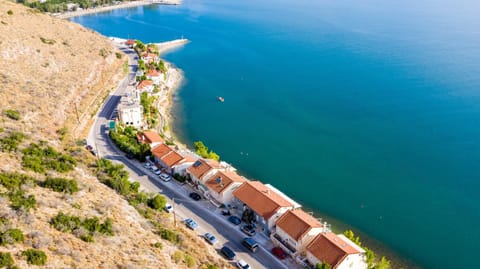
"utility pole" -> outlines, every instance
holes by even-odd
[[[174,227],[176,227],[176,214],[175,203],[175,199],[173,196],[172,201],[173,214],[174,222]]]

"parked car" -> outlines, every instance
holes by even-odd
[[[226,246],[225,246],[221,248],[221,253],[229,260],[234,260],[236,256],[235,252],[233,250]]]
[[[205,233],[203,237],[204,237],[204,238],[209,244],[214,245],[218,242],[217,238],[213,235],[210,233]]]
[[[189,197],[196,201],[201,200],[201,196],[197,193],[195,192],[193,192],[189,194]]]
[[[242,226],[241,230],[247,235],[250,236],[255,236],[256,232],[255,230],[255,226],[251,224],[246,225]]]
[[[154,174],[158,175],[158,176],[162,173],[161,170],[158,169],[154,171]]]
[[[243,239],[242,244],[252,252],[256,252],[258,249],[258,243],[253,239],[249,237]]]
[[[163,209],[167,212],[170,213],[174,212],[173,211],[173,206],[171,204],[167,203],[164,207]]]
[[[144,165],[144,167],[148,169],[152,166],[151,163],[147,162],[145,162]]]
[[[271,251],[275,256],[281,260],[286,258],[287,255],[284,250],[280,247],[273,247]]]
[[[185,219],[184,221],[187,227],[193,230],[194,230],[198,228],[198,224],[192,219],[188,218],[189,219]]]
[[[240,218],[236,217],[238,216],[233,216],[233,215],[229,217],[228,220],[230,222],[234,224],[235,225],[239,225],[241,222]]]
[[[132,153],[130,152],[126,154],[126,156],[128,159],[132,159],[136,156]]]
[[[250,265],[245,261],[245,260],[241,259],[237,261],[236,266],[240,269],[251,269]]]
[[[166,182],[170,181],[171,180],[171,176],[167,174],[163,173],[162,172],[159,176],[159,178]]]
[[[159,171],[158,167],[154,165],[151,165],[150,168],[151,170],[155,172],[155,171]]]

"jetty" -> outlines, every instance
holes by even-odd
[[[158,43],[155,43],[156,46],[157,44],[159,54],[165,53],[165,52],[178,47],[186,44],[190,42],[189,40],[185,38],[180,38],[182,39],[178,39],[170,41]]]

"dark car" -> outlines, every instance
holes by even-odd
[[[271,252],[278,258],[282,260],[283,259],[285,259],[287,255],[281,247],[274,247]]]
[[[232,215],[232,217],[231,215],[228,219],[228,221],[234,224],[235,225],[239,225],[241,222],[240,218],[237,217]]]
[[[193,192],[189,194],[189,197],[196,201],[201,200],[201,196],[197,193]]]
[[[254,252],[256,252],[258,249],[258,243],[253,239],[249,237],[243,239],[242,244],[251,251]]]
[[[226,246],[225,246],[221,248],[221,253],[229,260],[234,260],[236,256],[236,255],[233,250]]]
[[[256,234],[255,227],[254,225],[248,224],[249,225],[244,225],[241,229],[246,235],[250,236],[254,236]]]

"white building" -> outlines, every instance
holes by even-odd
[[[205,194],[215,205],[220,206],[221,204],[228,205],[232,204],[233,198],[233,191],[237,189],[242,183],[246,181],[245,177],[240,176],[236,173],[231,171],[218,171],[210,177],[205,183],[206,187],[207,185],[208,190]]]
[[[323,232],[313,239],[313,241],[306,247],[306,254],[308,262],[313,266],[324,263],[324,262],[328,264],[334,269],[367,269],[365,250],[364,250],[343,235],[337,235],[331,232]]]
[[[132,126],[140,130],[143,126],[143,107],[140,103],[135,97],[131,96],[123,96],[120,100],[118,107],[119,121],[124,124],[128,126]]]
[[[187,168],[186,172],[187,174],[198,189],[203,193],[208,191],[208,187],[204,184],[210,177],[218,171],[235,171],[235,169],[228,164],[224,162],[218,162],[214,160],[210,159],[197,159],[191,166]]]
[[[293,210],[289,210],[278,219],[275,226],[274,231],[271,235],[271,239],[274,244],[284,249],[286,253],[290,254],[292,257],[303,253],[307,245],[319,234],[323,231],[323,224],[312,216],[300,209],[295,209]]]

